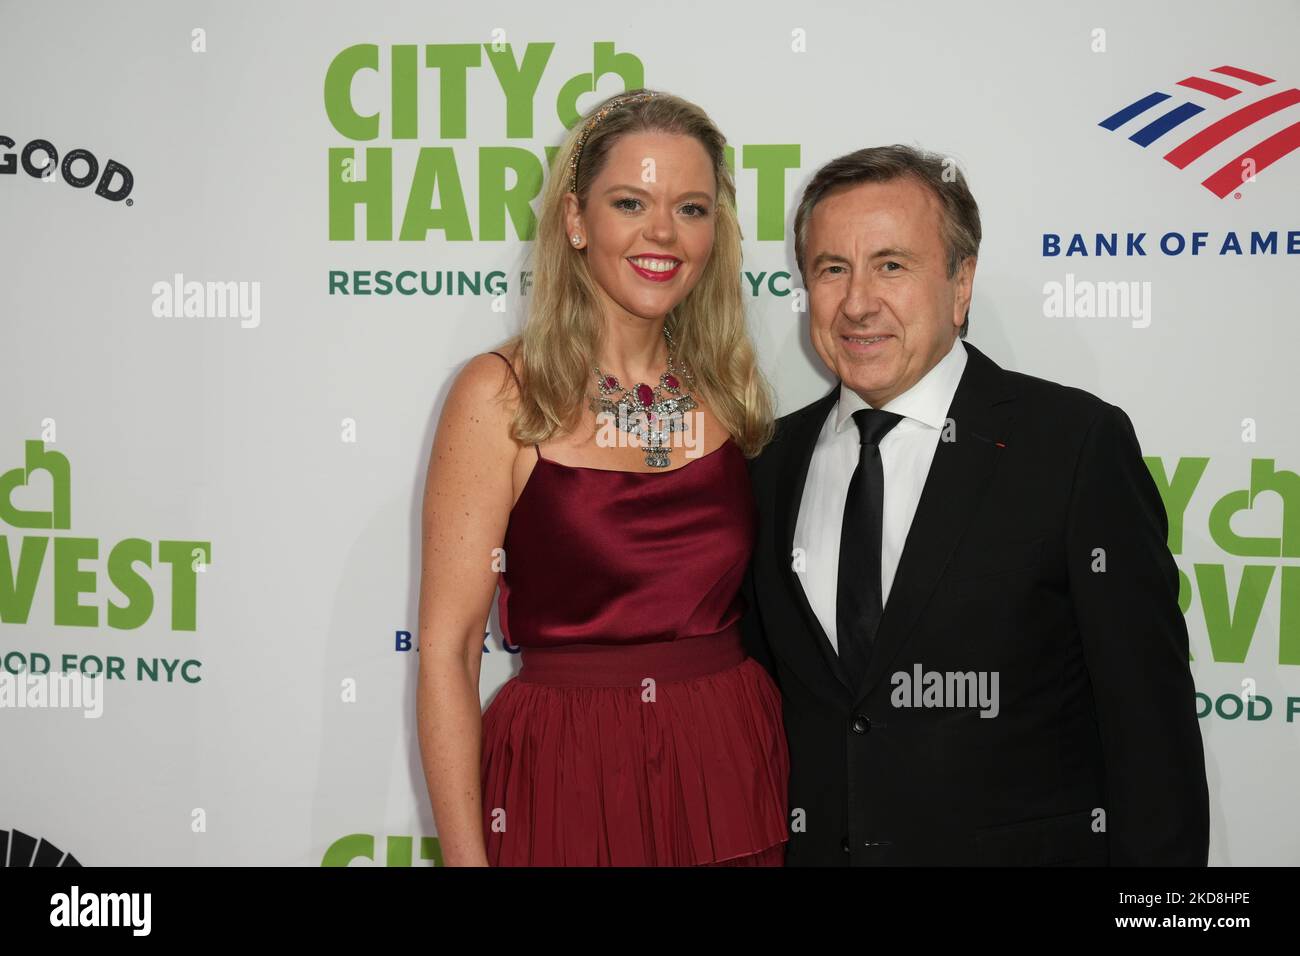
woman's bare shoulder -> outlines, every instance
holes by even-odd
[[[443,409],[442,426],[449,439],[456,440],[458,444],[478,446],[478,452],[491,454],[491,449],[497,449],[497,454],[507,454],[515,444],[509,434],[511,421],[517,405],[518,391],[511,368],[501,356],[487,351],[475,355],[466,362],[453,381]]]
[[[518,347],[506,345],[477,354],[468,360],[458,374],[453,384],[453,391],[465,392],[478,399],[493,397],[517,398],[517,389],[506,387],[514,385],[519,374]]]

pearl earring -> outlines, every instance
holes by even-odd
[[[572,241],[574,245],[580,244],[581,238],[578,234],[572,235]]]

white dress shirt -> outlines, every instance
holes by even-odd
[[[812,456],[795,529],[793,562],[811,607],[838,654],[836,623],[839,553],[844,509],[851,478],[859,462],[860,434],[852,415],[856,410],[872,407],[841,381],[837,400],[823,425]],[[879,442],[884,485],[881,567],[882,608],[886,606],[900,557],[968,355],[959,337],[944,358],[912,387],[881,407],[903,417]],[[804,561],[802,570],[797,560],[801,554]]]

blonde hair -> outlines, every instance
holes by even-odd
[[[755,456],[773,435],[773,402],[746,327],[741,279],[742,237],[735,208],[735,187],[725,160],[725,139],[701,108],[672,94],[660,93],[608,109],[615,100],[652,91],[641,89],[619,94],[598,104],[569,131],[554,157],[543,195],[536,238],[532,252],[534,285],[523,330],[505,344],[520,346],[517,356],[521,381],[520,402],[511,423],[511,437],[523,444],[540,443],[569,428],[578,419],[594,386],[594,366],[604,325],[601,301],[584,255],[570,245],[566,232],[564,199],[570,188],[571,165],[579,141],[594,115],[606,108],[606,115],[587,132],[577,169],[577,199],[584,210],[592,183],[604,166],[610,149],[619,138],[630,133],[653,132],[691,136],[702,145],[713,162],[717,188],[714,247],[696,287],[664,318],[679,360],[690,373],[695,396],[706,404],[748,458]]]

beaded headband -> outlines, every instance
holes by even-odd
[[[587,123],[577,142],[573,156],[569,163],[570,177],[570,191],[577,193],[577,174],[578,162],[586,141],[591,132],[610,112],[624,105],[652,98],[659,94],[655,91],[646,91],[617,98],[600,109]]]

